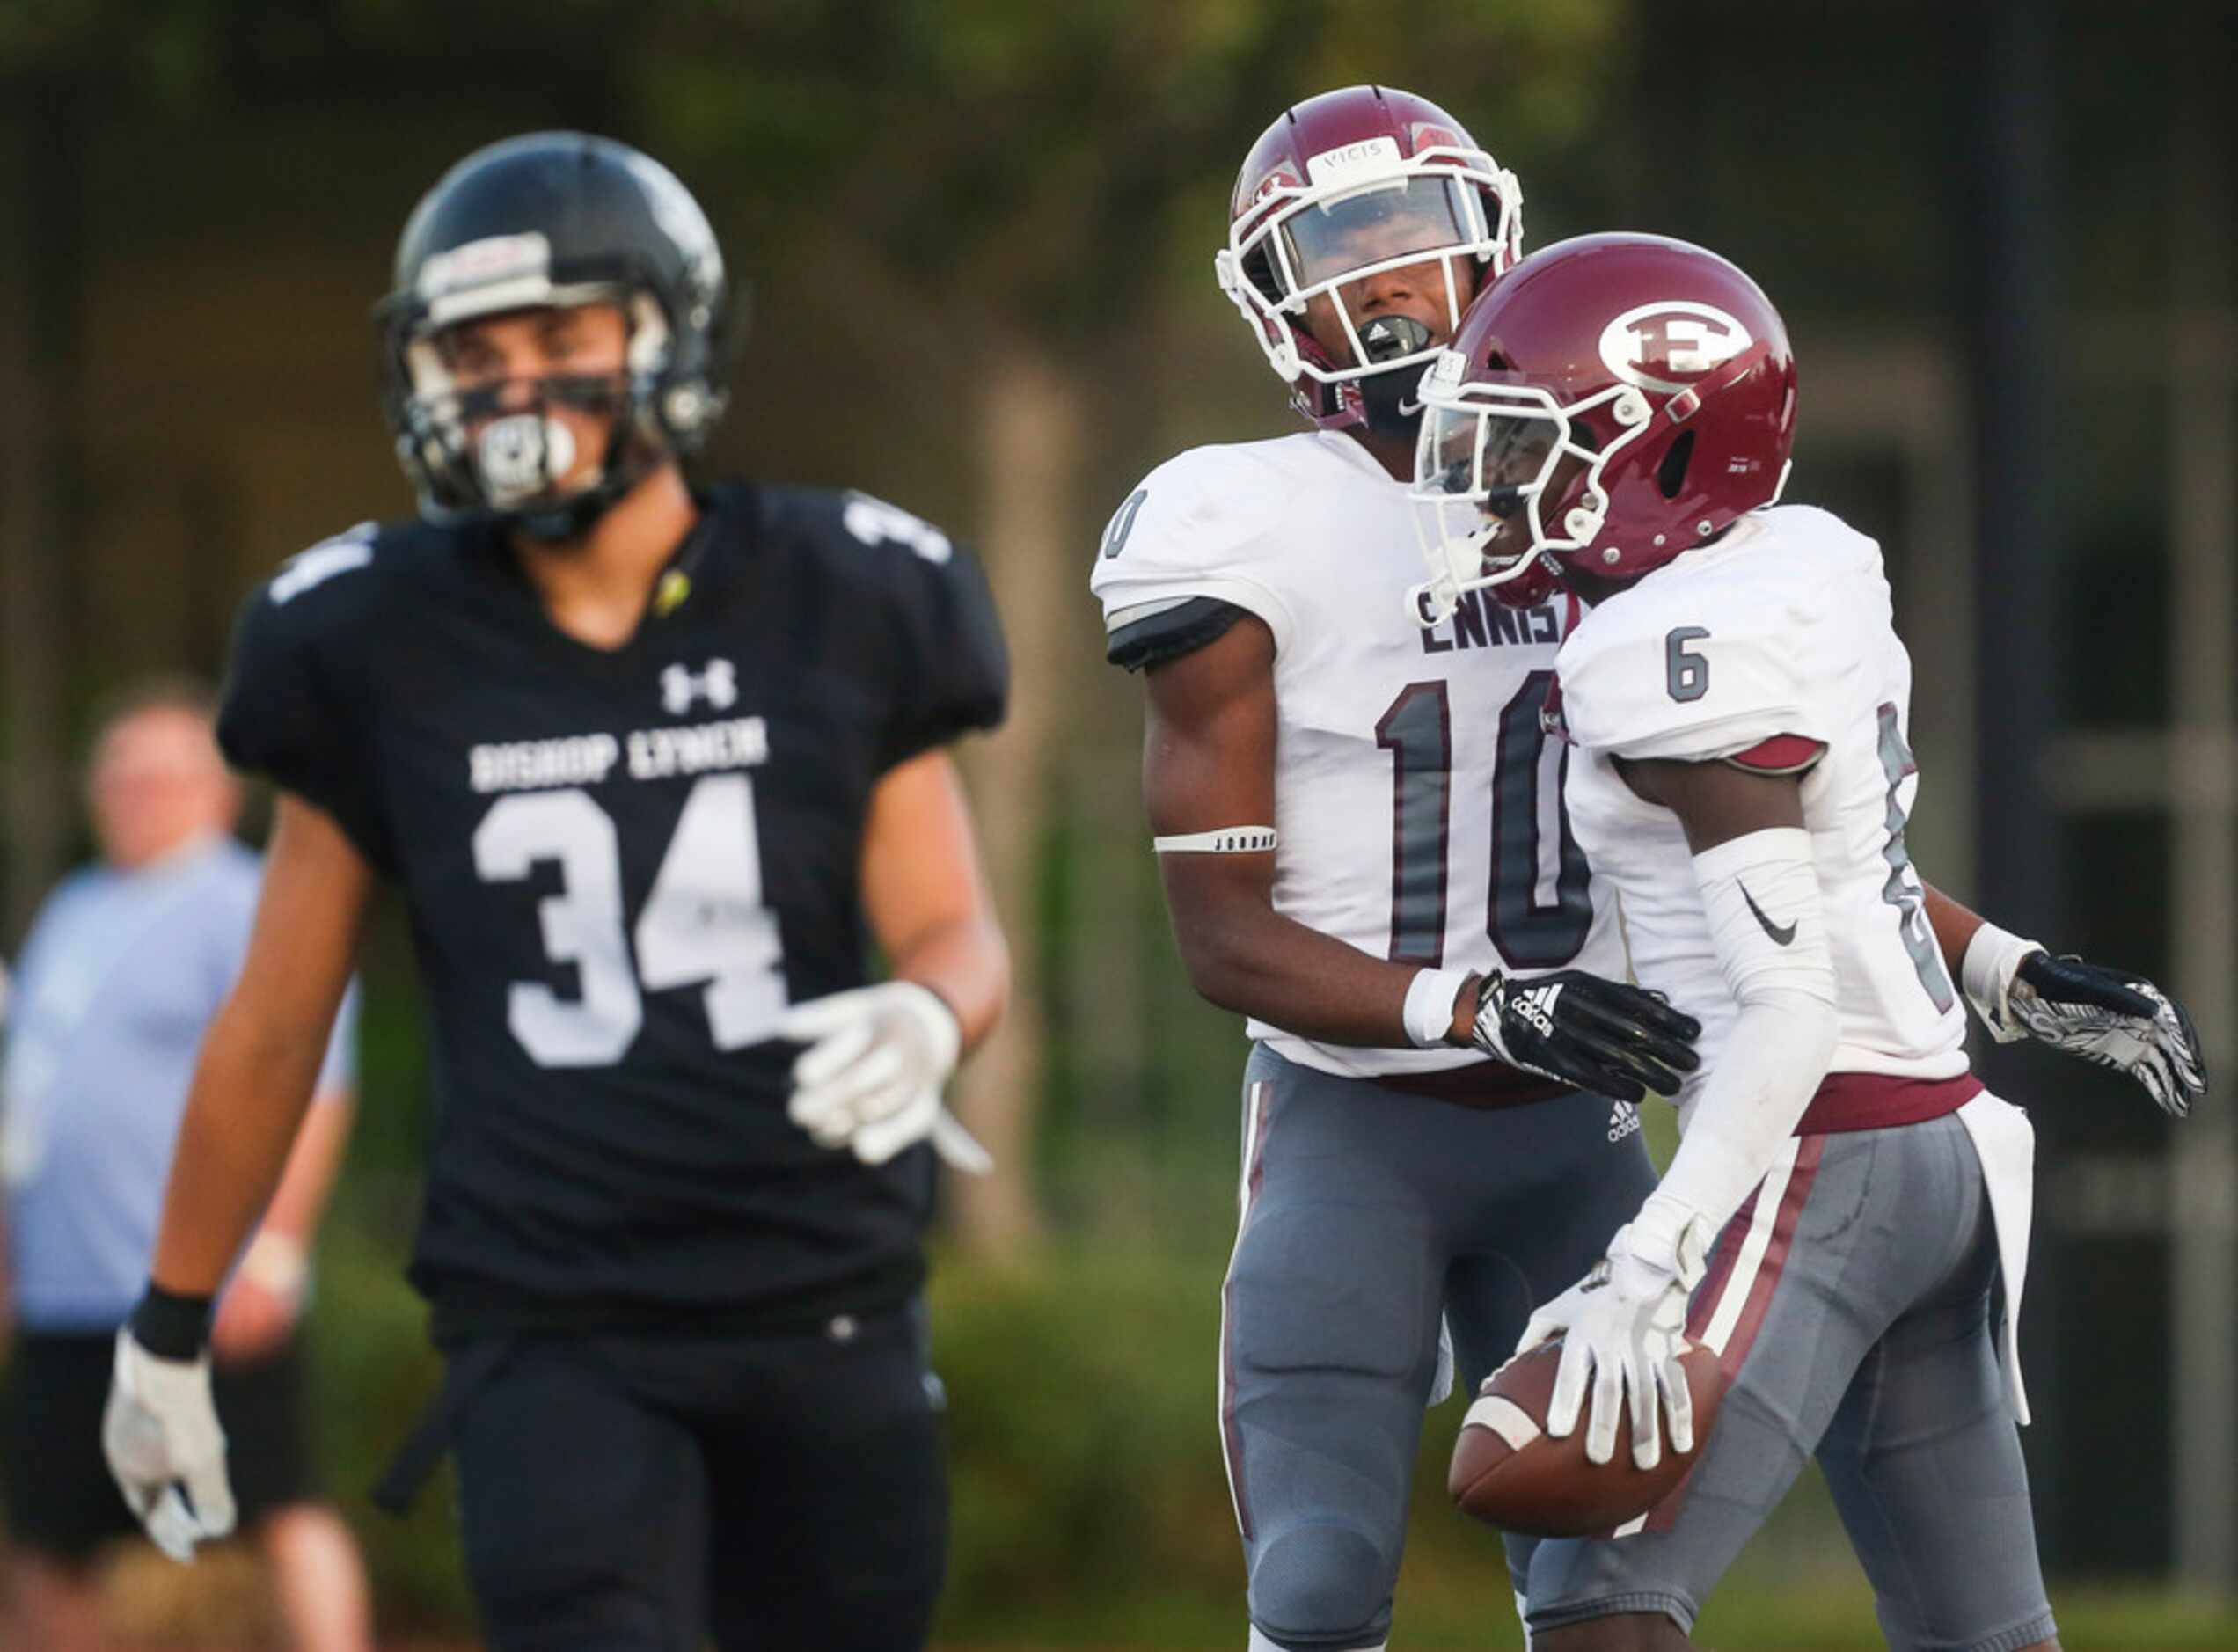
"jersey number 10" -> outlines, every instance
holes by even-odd
[[[634,960],[625,931],[619,845],[614,821],[586,791],[577,788],[506,796],[490,808],[472,837],[476,872],[487,883],[523,880],[538,861],[557,861],[562,872],[562,891],[538,904],[544,948],[551,961],[575,965],[581,987],[574,1000],[563,999],[545,983],[516,981],[508,986],[508,1026],[530,1056],[545,1068],[606,1065],[621,1060],[643,1023],[642,992],[708,982],[703,998],[714,1046],[728,1050],[765,1041],[787,1004],[777,914],[764,904],[751,780],[742,772],[702,777],[690,793],[633,931]]]
[[[1589,865],[1571,835],[1558,789],[1563,753],[1547,764],[1548,737],[1540,720],[1554,673],[1532,671],[1499,713],[1492,801],[1488,934],[1509,968],[1550,969],[1568,963],[1583,948],[1592,921]],[[1444,957],[1452,806],[1452,739],[1448,683],[1435,681],[1408,684],[1375,726],[1379,745],[1394,754],[1391,961],[1439,966]],[[1555,866],[1545,866],[1540,820],[1542,786],[1557,788],[1553,816],[1559,843]],[[1544,883],[1551,883],[1551,901],[1540,898]]]

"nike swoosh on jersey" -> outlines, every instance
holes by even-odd
[[[1796,932],[1796,922],[1791,922],[1783,926],[1774,925],[1754,900],[1744,883],[1740,885],[1745,903],[1761,928],[1775,944],[1783,947],[1791,943]]]

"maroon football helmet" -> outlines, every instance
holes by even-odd
[[[1293,406],[1320,428],[1342,428],[1364,419],[1356,381],[1372,373],[1421,367],[1437,347],[1406,328],[1378,332],[1335,304],[1349,344],[1349,361],[1332,361],[1302,325],[1309,299],[1379,272],[1437,259],[1444,266],[1449,337],[1464,307],[1452,274],[1455,259],[1472,259],[1482,281],[1512,264],[1521,252],[1521,188],[1452,117],[1425,99],[1393,89],[1358,85],[1318,96],[1286,110],[1254,143],[1237,179],[1227,246],[1215,257],[1217,280],[1247,322],[1275,373],[1291,387]]]
[[[1460,592],[1533,576],[1553,560],[1620,581],[1638,577],[1711,537],[1746,512],[1776,501],[1786,478],[1795,426],[1796,371],[1783,323],[1766,296],[1744,273],[1717,254],[1678,240],[1641,234],[1601,234],[1558,242],[1520,262],[1474,303],[1452,344],[1430,367],[1420,392],[1425,406],[1412,495],[1432,574],[1421,610],[1442,617]]]

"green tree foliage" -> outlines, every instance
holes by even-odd
[[[837,8],[797,0],[735,0],[660,10],[625,71],[638,113],[677,152],[756,169],[778,214],[837,217],[897,267],[933,288],[989,296],[1059,340],[1092,337],[1128,317],[1163,279],[1203,280],[1201,260],[1246,147],[1281,107],[1320,90],[1371,80],[1417,87],[1476,118],[1477,135],[1504,157],[1573,138],[1618,69],[1624,0],[1549,6],[1510,0],[1364,6],[1331,0],[883,0]]]
[[[815,220],[841,222],[925,287],[1000,296],[1059,338],[1096,334],[1156,282],[1181,244],[1196,258],[1250,138],[1286,103],[1334,86],[1371,80],[1417,87],[1473,120],[1479,137],[1509,162],[1573,139],[1622,69],[1630,0],[1439,0],[1363,5],[1336,0],[13,0],[0,8],[0,76],[71,74],[188,110],[259,95],[306,95],[331,86],[471,87],[486,76],[548,84],[557,108],[605,121],[687,165],[736,167],[753,179],[772,231]]]

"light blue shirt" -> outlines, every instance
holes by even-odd
[[[4,1067],[0,1067],[0,1172],[3,1175],[18,1321],[33,1331],[62,1333],[111,1330],[128,1314],[145,1282],[172,1152],[203,1032],[233,983],[245,954],[262,873],[258,857],[227,837],[190,845],[151,866],[130,871],[96,866],[71,874],[48,896],[26,939],[15,981]],[[356,989],[343,1003],[318,1087],[325,1095],[353,1085]]]

